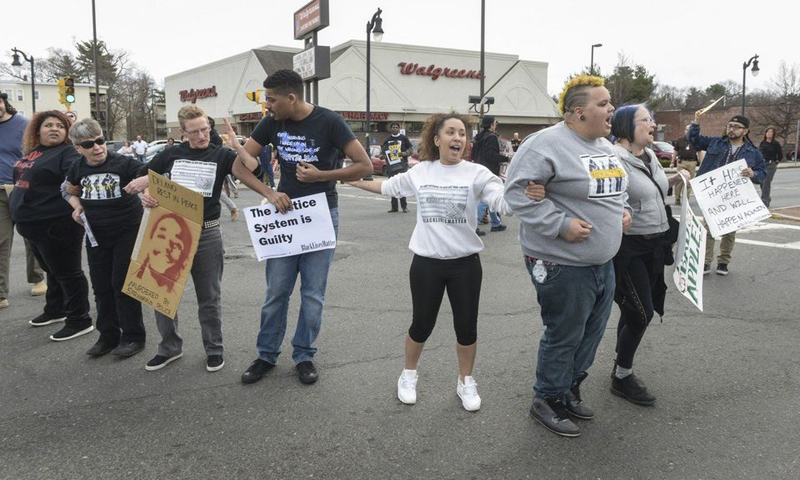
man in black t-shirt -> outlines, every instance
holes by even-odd
[[[290,199],[325,192],[334,227],[338,232],[338,197],[335,184],[339,180],[358,180],[372,171],[371,161],[341,116],[327,109],[303,101],[303,82],[299,74],[290,70],[278,70],[264,81],[266,108],[271,114],[259,123],[244,147],[251,155],[257,156],[265,144],[273,144],[276,150],[281,173],[277,197],[272,203],[282,212],[290,207]],[[267,291],[261,314],[261,326],[257,341],[258,357],[241,376],[244,383],[252,383],[261,379],[277,362],[286,327],[288,304],[299,272],[302,284],[300,314],[293,341],[293,355],[300,381],[308,385],[317,381],[317,373],[312,360],[316,351],[312,345],[320,329],[329,267],[333,256],[334,248],[285,257],[268,259],[266,263]],[[337,168],[337,154],[340,149],[354,162],[346,168]]]
[[[387,177],[391,177],[399,173],[407,172],[408,168],[408,158],[413,152],[413,147],[409,139],[404,135],[400,133],[400,124],[394,121],[390,126],[392,135],[383,142],[381,149],[381,157],[386,161],[387,173]],[[391,201],[391,208],[387,213],[394,213],[398,212],[398,199],[392,196]],[[405,196],[400,199],[400,206],[404,213],[408,213],[407,202]]]

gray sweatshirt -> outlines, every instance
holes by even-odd
[[[520,238],[523,254],[558,264],[574,266],[589,266],[605,264],[615,255],[621,242],[623,209],[627,207],[627,190],[628,176],[620,161],[612,144],[604,138],[589,141],[574,132],[563,122],[536,133],[520,146],[508,168],[505,196],[507,203],[521,219]],[[593,226],[587,239],[580,242],[568,242],[563,238],[572,219],[582,219]],[[546,198],[539,202],[533,202],[525,196],[524,190],[529,180],[545,185]]]
[[[632,223],[626,234],[631,235],[648,235],[665,232],[669,228],[663,200],[655,184],[650,179],[645,171],[646,167],[642,160],[634,156],[630,152],[620,145],[615,145],[618,155],[622,159],[623,165],[629,175],[628,194],[628,203],[632,210]],[[652,150],[644,148],[649,158],[649,169],[665,197],[669,187],[667,177],[660,163]]]

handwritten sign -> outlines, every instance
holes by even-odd
[[[748,226],[771,216],[767,207],[763,204],[750,179],[742,176],[740,172],[748,167],[745,160],[739,160],[692,179],[691,183],[694,193],[712,236],[717,239],[726,234]]]
[[[266,259],[289,256],[321,250],[335,248],[336,238],[325,193],[292,199],[293,209],[282,215],[272,204],[244,208],[243,210],[252,242],[259,262]]]
[[[676,259],[676,264],[673,274],[673,280],[680,293],[690,300],[699,310],[703,312],[703,273],[706,239],[707,232],[699,218],[695,216],[689,205],[687,192],[689,188],[684,188],[681,203],[681,220],[677,244]],[[686,182],[685,178],[681,176],[682,181]]]
[[[158,207],[145,209],[122,292],[169,317],[174,319],[191,269],[202,230],[203,216],[203,196],[152,171],[148,171],[148,192],[159,203]]]

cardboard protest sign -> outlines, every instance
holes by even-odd
[[[690,180],[693,190],[712,237],[717,239],[726,234],[748,226],[771,216],[768,209],[763,203],[750,178],[744,177],[739,173],[747,167],[745,160],[738,160]]]
[[[284,214],[280,213],[277,208],[270,204],[245,208],[243,210],[250,235],[258,260],[289,256],[321,250],[335,248],[336,238],[325,193],[313,195],[292,199],[293,209]]]
[[[681,220],[675,257],[676,261],[673,276],[673,280],[680,293],[690,300],[699,310],[703,312],[703,272],[707,232],[699,218],[693,213],[688,201],[688,188],[684,188],[681,203]],[[682,181],[686,182],[685,178],[681,176]]]
[[[392,165],[396,164],[402,161],[403,157],[400,143],[389,144],[387,149],[385,152],[387,158],[388,164]]]
[[[203,198],[200,194],[181,186],[154,172],[149,170],[148,188],[150,195],[159,203],[158,207],[145,209],[122,292],[174,319],[189,275],[202,230],[203,216]]]

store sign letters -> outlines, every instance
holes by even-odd
[[[481,72],[474,70],[456,69],[437,67],[434,63],[426,66],[415,63],[399,62],[398,66],[402,75],[410,75],[414,74],[424,76],[430,76],[433,82],[442,76],[449,78],[461,78],[482,79]]]
[[[191,101],[189,102],[194,103],[199,99],[214,97],[217,97],[216,85],[209,88],[199,89],[183,90],[179,92],[181,102]]]

